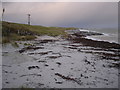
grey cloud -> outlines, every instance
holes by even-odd
[[[77,3],[73,2],[55,3],[48,3],[38,2],[34,3],[26,2],[28,3],[22,2],[23,3],[17,2],[18,3],[13,2],[15,3],[3,3],[3,7],[7,8],[6,9],[5,16],[5,20],[16,22],[25,23],[27,23],[27,15],[25,15],[29,13],[31,14],[32,24],[42,25],[47,26],[66,26],[87,27],[113,27],[117,27],[118,17],[118,10],[117,3],[112,2],[107,3],[103,2],[100,3],[96,2],[97,3],[89,2],[82,3],[82,2]]]

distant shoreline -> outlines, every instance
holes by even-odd
[[[85,37],[89,36],[100,35],[104,35],[101,33],[93,32],[89,31],[91,32],[85,31],[79,31],[81,32],[77,32],[70,34],[69,38],[70,37],[69,39],[74,41],[72,42],[84,43],[82,44],[95,47],[106,48],[110,48],[119,49],[120,48],[120,44],[112,42],[113,43],[111,43],[107,41],[103,41],[93,40]]]

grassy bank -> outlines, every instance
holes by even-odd
[[[78,28],[73,28],[57,27],[52,27],[38,26],[32,25],[22,24],[7,22],[2,22],[2,43],[5,43],[13,41],[25,40],[29,40],[37,38],[34,36],[37,35],[45,35],[54,36],[63,35],[61,36],[66,37],[67,35],[65,32],[65,30],[71,30],[76,29]]]

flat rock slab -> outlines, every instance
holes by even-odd
[[[46,36],[36,36],[38,37],[34,40],[58,40],[59,38],[60,37],[55,37],[44,35]]]

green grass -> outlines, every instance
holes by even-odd
[[[13,41],[26,40],[31,40],[37,38],[34,36],[39,35],[43,35],[56,36],[60,35],[64,37],[67,37],[67,32],[66,34],[65,30],[69,30],[78,29],[76,28],[72,28],[74,27],[69,28],[61,27],[50,27],[40,26],[32,25],[22,24],[7,22],[3,21],[2,24],[2,42],[5,43]]]

